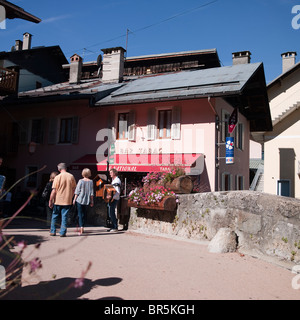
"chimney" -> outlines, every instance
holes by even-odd
[[[80,83],[81,79],[82,69],[82,64],[83,60],[82,59],[79,55],[75,54],[71,57],[70,72],[69,84],[76,84]]]
[[[282,73],[284,73],[289,69],[293,67],[296,63],[296,59],[297,53],[295,52],[286,52],[281,55],[282,57]]]
[[[23,50],[27,50],[31,49],[31,47],[32,35],[30,33],[26,32],[25,34],[24,32],[23,39]]]
[[[232,54],[233,60],[233,65],[245,64],[249,64],[251,61],[251,52],[249,51],[244,51],[240,52],[235,52]]]
[[[16,39],[15,44],[14,50],[17,51],[21,51],[23,48],[23,42],[21,40],[17,40]]]
[[[102,49],[103,53],[104,53],[103,58],[102,81],[105,82],[114,82],[118,83],[123,81],[124,66],[125,58],[124,54],[126,51],[124,48],[120,47],[116,47],[114,48]]]

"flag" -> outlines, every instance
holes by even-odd
[[[235,108],[232,114],[229,119],[228,124],[228,130],[230,134],[234,131],[238,121],[238,108]]]

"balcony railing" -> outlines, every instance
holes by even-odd
[[[15,93],[17,89],[18,73],[14,71],[0,67],[0,95],[5,95]]]

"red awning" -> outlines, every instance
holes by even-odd
[[[133,154],[116,154],[110,161],[109,169],[115,168],[120,172],[165,172],[170,170],[176,167],[180,167],[186,170],[187,175],[193,171],[195,172],[192,174],[201,174],[203,170],[204,156],[203,154],[139,154],[141,155]],[[96,165],[99,172],[107,172],[107,159],[106,159]]]
[[[88,154],[84,156],[73,162],[70,167],[71,170],[82,170],[85,168],[87,168],[96,167],[98,162],[95,154]]]

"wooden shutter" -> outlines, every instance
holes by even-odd
[[[134,109],[129,112],[129,116],[128,131],[128,140],[131,141],[136,141],[136,117]]]
[[[156,109],[152,108],[148,110],[148,117],[147,134],[147,139],[148,141],[152,141],[156,139],[156,132],[157,134],[156,125]]]
[[[180,140],[181,138],[181,107],[174,107],[172,111],[172,123],[171,132],[171,136],[173,140]]]

